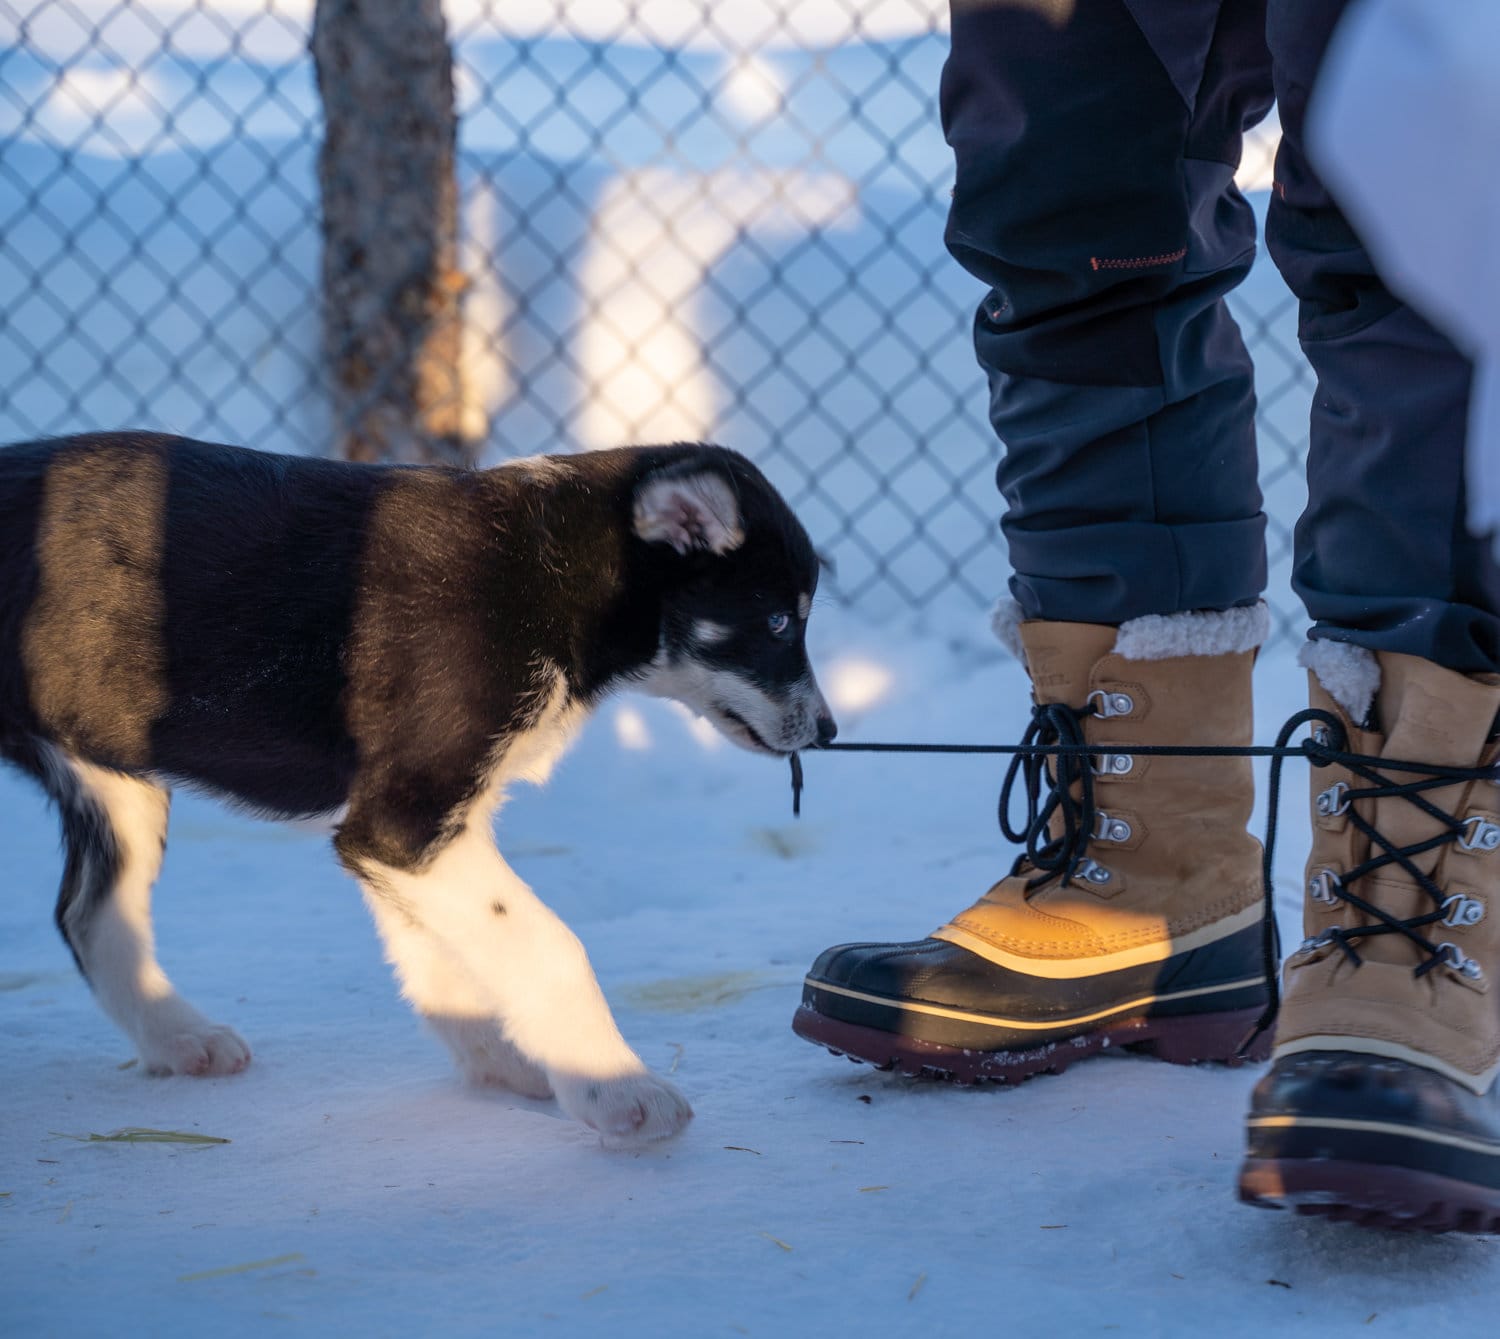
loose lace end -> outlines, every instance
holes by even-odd
[[[1251,1052],[1257,1041],[1274,1026],[1279,1008],[1279,1000],[1273,1002],[1262,1014],[1247,1033],[1236,1049],[1235,1054],[1236,1059],[1243,1060],[1251,1058]]]

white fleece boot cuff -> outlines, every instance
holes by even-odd
[[[1232,608],[1224,611],[1191,611],[1168,615],[1150,615],[1127,621],[1119,627],[1114,652],[1125,659],[1148,661],[1193,656],[1215,656],[1241,653],[1254,650],[1265,642],[1270,628],[1268,608],[1262,601],[1252,606]]]
[[[1024,649],[1020,636],[1019,627],[1024,618],[1019,604],[1012,597],[1004,597],[998,601],[992,613],[991,624],[994,634],[1001,644],[1020,664],[1025,665]]]
[[[1263,644],[1270,632],[1268,607],[1260,601],[1256,605],[1220,611],[1192,611],[1166,615],[1147,615],[1125,622],[1118,628],[1114,653],[1128,660],[1150,661],[1190,656],[1216,656],[1251,651]],[[1023,619],[1019,605],[1012,598],[998,602],[991,621],[996,637],[1024,665],[1024,655],[1019,629]]]
[[[1367,720],[1380,686],[1381,675],[1378,657],[1368,648],[1349,643],[1326,640],[1308,640],[1299,651],[1298,663],[1313,673],[1322,687],[1348,715],[1353,724],[1360,725]]]

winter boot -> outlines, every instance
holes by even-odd
[[[1033,684],[1033,740],[1088,745],[1088,752],[1033,765],[1027,778],[1035,821],[1012,873],[928,939],[913,942],[849,944],[823,952],[809,972],[793,1029],[811,1042],[882,1068],[970,1082],[1016,1080],[1065,1066],[1107,1046],[1129,1046],[1177,1063],[1233,1061],[1267,1000],[1259,843],[1245,832],[1254,794],[1249,759],[1135,755],[1136,746],[1249,745],[1252,731],[1251,667],[1267,623],[1264,607],[1137,619],[1120,627],[1041,621],[1019,622],[1020,652]]]
[[[1312,769],[1313,837],[1305,901],[1305,941],[1286,963],[1275,1062],[1253,1093],[1239,1193],[1245,1201],[1380,1226],[1436,1231],[1500,1232],[1500,908],[1500,793],[1488,769],[1500,753],[1494,733],[1500,702],[1500,676],[1470,677],[1409,656],[1316,642],[1309,646],[1311,704],[1330,718],[1316,738],[1337,750],[1391,760],[1375,767],[1329,764]]]

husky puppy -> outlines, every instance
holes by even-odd
[[[406,996],[451,1050],[467,1079],[557,1099],[565,1112],[613,1141],[671,1136],[692,1116],[682,1095],[648,1070],[619,1033],[579,940],[507,866],[495,846],[491,818],[509,782],[542,780],[589,710],[610,690],[624,685],[683,701],[743,747],[775,756],[831,739],[836,729],[806,656],[804,634],[819,565],[804,530],[764,476],[741,455],[710,445],[681,445],[534,458],[487,470],[371,466],[283,456],[148,433],[106,433],[0,448],[0,755],[41,783],[61,814],[66,862],[55,917],[84,977],[152,1074],[228,1075],[246,1067],[251,1050],[231,1028],[210,1021],[176,992],[155,959],[149,903],[164,851],[171,785],[194,786],[271,817],[334,816],[336,856],[358,880]]]

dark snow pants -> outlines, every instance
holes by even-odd
[[[1321,636],[1425,657],[1460,671],[1500,670],[1500,570],[1464,526],[1462,459],[1470,368],[1449,342],[1386,291],[1362,246],[1306,162],[1301,146],[1308,91],[1344,0],[953,0],[952,50],[942,78],[942,117],[958,166],[946,240],[957,260],[991,287],[975,318],[975,347],[991,381],[991,420],[1006,449],[998,473],[1016,597],[1026,617],[1114,624],[1139,615],[1250,604],[1266,586],[1264,523],[1257,480],[1251,361],[1223,300],[1252,264],[1255,218],[1232,181],[1244,132],[1265,115],[1275,94],[1284,131],[1266,225],[1268,249],[1300,302],[1299,339],[1317,377],[1308,464],[1309,504],[1296,530],[1293,583]]]

